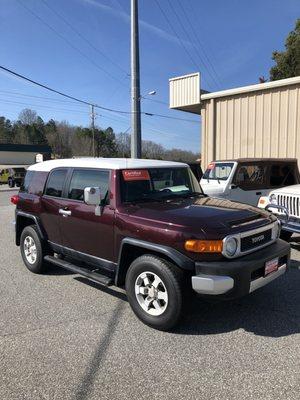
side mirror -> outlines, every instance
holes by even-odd
[[[100,188],[98,187],[86,187],[84,190],[84,202],[88,205],[100,206],[101,202],[101,195]]]

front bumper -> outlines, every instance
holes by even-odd
[[[279,220],[281,224],[281,229],[292,233],[300,233],[300,219],[294,217],[290,215],[288,209],[285,207],[280,205],[274,204],[268,204],[265,208],[265,209],[274,213]],[[273,211],[274,209],[279,211],[282,214],[277,214],[279,213]]]
[[[230,299],[241,297],[252,292],[257,289],[267,284],[281,275],[285,273],[288,267],[290,258],[290,245],[284,241],[279,239],[269,246],[240,258],[215,262],[196,262],[196,275],[192,277],[192,288],[198,293],[205,296],[214,296],[219,298]],[[278,270],[264,277],[265,263],[275,258],[279,258],[279,266]]]

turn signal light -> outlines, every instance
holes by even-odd
[[[267,202],[265,198],[263,197],[262,196],[259,200],[258,204],[260,205],[264,205],[268,203]]]
[[[13,195],[10,200],[12,204],[17,205],[19,201],[19,196],[17,195]]]
[[[223,244],[222,240],[187,240],[185,243],[185,249],[188,251],[196,252],[201,253],[221,253],[223,248]]]

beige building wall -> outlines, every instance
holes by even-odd
[[[201,146],[202,166],[204,170],[210,161],[218,159],[229,159],[243,157],[294,157],[300,159],[300,77],[297,77],[210,93],[200,95],[200,74],[191,74],[186,76],[170,79],[170,108],[192,113],[201,114],[202,119],[201,132]],[[199,96],[195,95],[199,90]]]
[[[241,157],[294,157],[300,159],[300,78],[291,84],[240,93],[227,94],[210,98],[212,94],[201,96],[202,131],[202,144],[201,148],[202,158],[202,167],[205,168],[210,161],[218,159],[229,159]]]

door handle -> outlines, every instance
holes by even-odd
[[[59,209],[59,214],[63,215],[64,217],[69,216],[73,213],[69,210]]]
[[[263,193],[261,192],[256,192],[256,195],[261,195]]]

